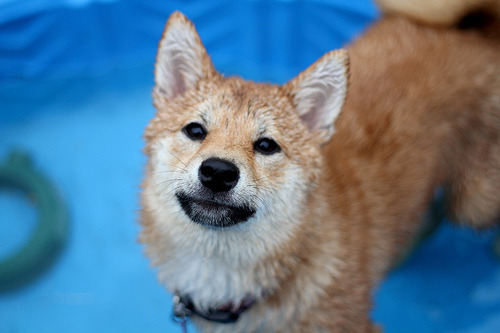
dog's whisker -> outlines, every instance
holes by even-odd
[[[202,110],[197,107],[193,106],[195,105],[189,104],[186,106],[190,107],[199,112],[200,115],[203,115],[204,113]]]
[[[273,177],[277,175],[281,174],[285,172],[284,170],[280,170],[276,172],[262,177],[258,178],[253,181],[257,182],[263,180],[270,177]]]
[[[165,186],[165,188],[161,191],[159,192],[157,197],[160,198],[160,196],[166,197],[166,196],[175,191],[177,191],[181,189],[183,187],[179,185],[180,186],[177,186],[172,189],[171,190],[164,193],[163,193],[168,187],[169,186]]]
[[[264,185],[262,185],[252,184],[247,186],[254,188],[263,192],[265,191],[269,191],[268,192],[272,191],[272,188],[268,186]]]
[[[184,223],[186,224],[182,231],[181,230],[181,235],[185,235],[187,230],[192,226],[192,223]]]
[[[181,166],[176,165],[172,164],[164,163],[160,163],[163,165],[169,167],[171,167],[179,169],[184,172],[188,171],[187,170],[187,169]],[[164,170],[166,171],[179,172],[181,171],[175,170]]]
[[[158,171],[152,172],[151,175],[155,175],[167,173],[175,173],[182,174],[182,172],[178,170],[160,170]],[[186,169],[178,167],[179,166],[171,165],[167,164],[167,166],[171,166],[174,167],[179,168],[183,171],[186,171]]]
[[[177,156],[164,146],[162,142],[160,140],[160,145],[169,153],[180,162],[186,167],[188,166]]]
[[[172,183],[177,181],[181,181],[181,179],[179,178],[174,178],[176,179],[171,179],[157,183],[156,185],[153,185],[153,189],[156,190],[157,187],[163,185],[167,185],[172,184]]]

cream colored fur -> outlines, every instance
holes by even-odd
[[[500,19],[500,1],[496,0],[418,0],[375,0],[384,12],[407,16],[418,21],[430,24],[434,24],[448,26],[455,24],[468,13],[477,10],[485,10],[495,14]]]

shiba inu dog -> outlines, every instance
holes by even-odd
[[[419,229],[420,222],[437,186],[444,187],[449,215],[454,221],[482,228],[494,224],[500,216],[500,39],[474,31],[420,25],[402,17],[390,16],[381,19],[346,49],[329,52],[288,83],[279,85],[249,82],[237,77],[225,77],[216,71],[192,23],[177,11],[169,19],[158,49],[153,97],[157,113],[146,129],[145,137],[148,160],[143,184],[141,221],[143,228],[140,237],[153,264],[158,268],[160,281],[174,294],[180,312],[190,316],[202,331],[231,332],[255,331],[268,332],[365,332],[378,330],[370,320],[371,290],[409,244]]]

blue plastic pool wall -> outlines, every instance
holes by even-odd
[[[170,320],[170,297],[159,284],[136,239],[139,228],[137,224],[138,194],[144,161],[141,136],[144,127],[154,114],[150,94],[153,83],[153,66],[156,48],[167,18],[172,11],[180,10],[193,20],[217,68],[223,73],[260,81],[285,82],[329,50],[343,46],[366,28],[379,15],[375,6],[369,0],[174,1],[115,0],[111,1],[73,0],[0,0],[0,160],[15,146],[32,153],[38,168],[54,181],[67,200],[72,219],[70,236],[65,250],[54,266],[32,284],[20,290],[0,295],[0,332],[175,332],[179,330]],[[479,234],[445,225],[402,267],[390,275],[377,292],[373,317],[390,332],[500,332],[500,267],[489,251],[493,233]],[[20,239],[27,238],[33,225],[33,209],[1,192],[0,199],[0,255],[15,249]]]

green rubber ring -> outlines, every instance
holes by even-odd
[[[19,151],[13,151],[5,163],[0,165],[0,187],[6,187],[23,191],[34,202],[38,209],[38,220],[36,228],[29,241],[17,252],[0,262],[0,292],[12,291],[32,281],[53,264],[66,242],[69,229],[69,216],[66,205],[60,194],[48,180],[34,169],[32,161],[27,153]],[[12,221],[13,224],[20,221]]]

